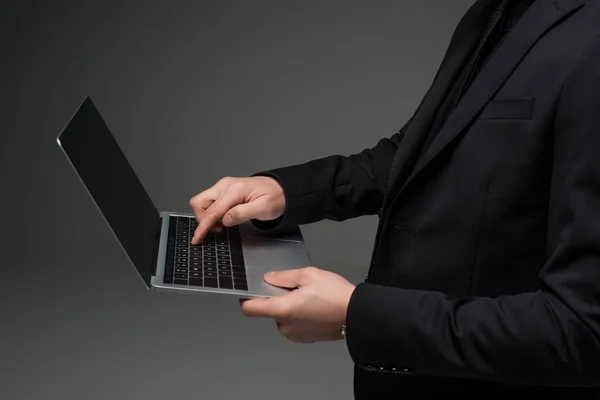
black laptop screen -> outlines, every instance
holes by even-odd
[[[159,213],[111,133],[105,122],[90,99],[86,98],[59,137],[59,143],[94,200],[133,263],[148,286],[150,281],[153,261],[156,245],[155,241],[159,222]]]

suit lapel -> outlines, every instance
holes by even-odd
[[[497,0],[478,0],[467,12],[458,25],[454,33],[445,56],[430,88],[414,115],[407,131],[395,155],[391,165],[384,200],[382,207],[381,222],[378,226],[371,263],[367,280],[371,276],[376,256],[378,252],[380,237],[387,218],[385,211],[392,199],[387,195],[395,192],[393,187],[400,182],[404,181],[413,168],[439,108],[444,101],[446,94],[462,71],[462,67],[474,49],[479,39],[479,35],[483,30],[487,21],[486,15],[491,12]]]
[[[413,128],[414,120],[404,140],[410,138],[412,129],[423,131],[407,142],[407,149],[402,149],[403,143],[390,172],[390,183],[389,188],[393,188],[393,183],[402,184],[398,194],[446,147],[463,132],[468,125],[489,101],[538,39],[555,24],[583,5],[584,0],[537,0],[526,12],[491,57],[484,68],[480,72],[456,109],[413,169],[404,168],[413,164],[422,145],[430,124],[438,110],[446,90],[456,77],[456,69],[464,62],[465,55],[461,53],[455,62],[449,62],[447,70],[440,73],[438,88],[432,88],[421,108],[420,115],[416,116],[417,125]],[[409,172],[413,172],[405,179]],[[474,47],[472,42],[469,47]]]
[[[450,43],[446,54],[430,88],[413,117],[409,128],[391,164],[386,193],[393,193],[394,185],[405,180],[413,169],[416,161],[438,111],[443,102],[448,91],[459,77],[465,63],[477,44],[480,34],[483,30],[487,21],[485,16],[494,8],[496,0],[480,0],[469,9],[458,25]],[[384,211],[390,199],[386,196],[383,206]]]

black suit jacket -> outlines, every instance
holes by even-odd
[[[347,316],[347,345],[355,366],[355,394],[358,399],[425,398],[438,394],[461,393],[464,398],[485,398],[526,393],[563,398],[600,398],[600,1],[590,0],[539,0],[534,3],[489,59],[456,109],[420,159],[418,155],[440,105],[474,47],[495,1],[478,0],[459,23],[435,80],[411,120],[394,136],[379,141],[375,147],[350,156],[333,156],[264,173],[280,180],[286,195],[287,211],[276,223],[305,224],[325,219],[340,221],[382,211],[368,277],[353,293]],[[254,221],[259,227],[268,228],[274,224]]]

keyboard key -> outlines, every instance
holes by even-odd
[[[188,272],[187,268],[175,268],[175,272],[178,273],[186,274]]]
[[[188,282],[186,278],[185,280],[179,279],[174,279],[173,283],[179,285],[186,285],[187,287]]]
[[[191,255],[189,256],[202,257],[203,253],[200,251],[193,251],[189,254]]]
[[[202,263],[198,261],[192,261],[191,263],[190,261],[190,266],[195,267],[201,267],[202,265]]]
[[[188,260],[187,257],[176,257],[175,260],[176,263],[183,263],[187,264]]]
[[[218,260],[222,260],[229,261],[230,259],[229,255],[218,255],[217,258]]]
[[[202,267],[191,267],[190,270],[192,272],[202,272]]]
[[[219,286],[220,288],[229,289],[233,289],[233,283],[231,279],[232,278],[220,277],[219,278]]]
[[[247,283],[246,279],[239,279],[234,277],[233,282],[234,280],[234,284],[239,285],[246,285]]]
[[[215,278],[216,280],[217,276],[217,273],[215,272],[204,272],[204,276],[207,278]]]
[[[215,267],[213,267],[205,266],[204,269],[205,272],[217,272],[217,268]]]
[[[216,257],[216,253],[213,251],[204,251],[204,256],[209,257]]]
[[[225,266],[219,265],[218,268],[219,271],[226,271],[231,272],[231,267],[229,265]]]
[[[210,261],[206,261],[203,263],[205,267],[216,267],[216,262]]]
[[[225,251],[229,251],[229,246],[226,246],[218,245],[216,246],[217,250]]]
[[[207,287],[218,288],[218,282],[217,278],[210,278],[206,277],[204,280],[204,286]]]
[[[190,274],[190,278],[196,278],[200,277],[200,279],[203,275],[202,272],[191,272]]]
[[[187,279],[187,272],[186,274],[176,273],[175,275],[175,279]]]
[[[203,278],[190,278],[189,283],[190,286],[204,286]]]
[[[216,257],[206,256],[204,256],[203,259],[206,263],[208,261],[212,262],[216,262]]]
[[[227,251],[222,250],[218,250],[217,253],[217,255],[229,256],[230,253]]]
[[[193,251],[197,251],[201,252],[202,250],[202,246],[190,246],[190,250]]]
[[[219,270],[218,272],[219,276],[224,276],[231,277],[232,275],[233,274],[229,271],[227,271]]]
[[[192,262],[201,262],[202,260],[202,258],[198,256],[191,256],[190,259]]]
[[[218,265],[221,266],[225,266],[229,268],[230,266],[230,261],[228,260],[218,260]]]
[[[240,290],[247,291],[248,289],[248,288],[247,284],[235,284],[234,287],[235,290]]]
[[[176,263],[176,265],[175,266],[180,268],[184,268],[188,266],[187,265],[186,263]]]
[[[232,272],[245,275],[246,273],[245,267],[235,265],[233,266],[232,267]]]

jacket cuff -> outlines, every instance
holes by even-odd
[[[264,231],[280,228],[296,226],[301,224],[302,215],[301,208],[300,193],[296,192],[295,177],[296,173],[288,167],[267,171],[263,171],[252,174],[251,176],[263,176],[273,178],[280,184],[283,189],[286,206],[284,214],[276,219],[267,221],[262,221],[254,219],[250,221],[257,228]]]
[[[410,307],[410,303],[414,303],[416,297],[410,295],[409,291],[367,283],[361,283],[355,289],[351,297],[347,311],[346,326],[346,342],[351,357],[356,365],[368,370],[412,375],[418,369],[419,361],[409,349],[411,345],[410,312],[404,312],[404,304]]]

